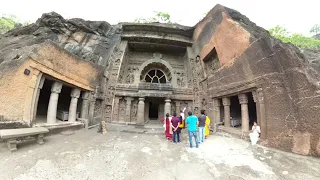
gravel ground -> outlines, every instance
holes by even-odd
[[[70,180],[74,179],[81,180],[111,180],[115,179],[120,180],[145,180],[150,179],[157,180],[170,179],[181,180],[193,180],[228,179],[233,180],[244,179],[248,180],[253,179],[280,179],[313,180],[320,179],[320,159],[313,157],[307,157],[279,151],[258,146],[251,146],[248,142],[238,139],[221,135],[212,135],[198,148],[188,148],[187,139],[185,132],[181,144],[174,144],[166,140],[163,135],[110,132],[104,135],[97,133],[95,128],[87,131],[83,130],[75,131],[74,134],[66,133],[45,137],[45,145],[38,145],[33,141],[20,144],[17,152],[10,153],[2,142],[0,149],[0,180],[12,179],[19,180],[40,180],[49,179]]]

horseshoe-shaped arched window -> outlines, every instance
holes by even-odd
[[[164,73],[162,73],[164,72],[158,69],[153,69],[151,70],[147,73],[145,77],[145,81],[151,83],[166,83],[167,79],[166,81],[166,77]]]

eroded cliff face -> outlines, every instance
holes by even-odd
[[[113,26],[105,22],[99,22],[85,21],[81,19],[73,19],[67,20],[58,14],[53,12],[44,14],[37,22],[27,26],[10,31],[4,35],[0,36],[0,96],[2,100],[0,102],[0,127],[22,127],[30,124],[30,115],[26,116],[26,112],[29,112],[32,105],[29,100],[33,95],[33,89],[37,88],[33,81],[40,71],[45,74],[88,91],[94,92],[96,97],[102,99],[106,90],[104,88],[107,77],[103,76],[104,70],[112,64],[110,56],[120,42],[121,27],[117,25]],[[23,74],[25,69],[30,70],[31,74],[27,75]],[[29,94],[25,93],[31,89]],[[19,102],[19,106],[14,105]]]
[[[320,108],[319,104],[320,96],[320,81],[318,59],[315,52],[303,51],[308,55],[303,55],[299,49],[290,44],[285,44],[271,37],[267,31],[257,26],[247,18],[236,11],[217,5],[208,14],[202,21],[197,24],[194,34],[194,44],[193,48],[196,53],[200,54],[201,60],[205,61],[210,58],[212,50],[215,50],[219,60],[219,66],[210,73],[207,74],[208,89],[206,97],[217,98],[226,97],[261,88],[266,110],[266,136],[265,144],[273,147],[301,154],[306,154],[320,155],[319,146],[319,137],[320,126],[319,122]]]
[[[50,40],[57,43],[61,47],[80,58],[93,62],[102,66],[106,66],[108,63],[109,56],[120,39],[121,27],[117,26],[112,26],[106,22],[102,21],[86,21],[82,19],[74,19],[66,20],[60,15],[54,12],[42,14],[42,17],[37,20],[37,22],[27,26],[10,31],[0,38],[0,63],[6,60],[13,60],[6,56],[12,51],[22,49],[29,46],[42,43],[47,40]]]

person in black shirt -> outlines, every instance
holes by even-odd
[[[199,139],[199,143],[204,142],[205,136],[205,125],[206,119],[205,110],[201,110],[201,114],[198,118],[199,122],[198,130],[199,128],[199,136],[198,134]]]

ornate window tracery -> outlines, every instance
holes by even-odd
[[[146,82],[153,83],[166,83],[167,81],[165,74],[163,73],[164,72],[158,69],[153,69],[149,71],[146,75],[144,79]]]

